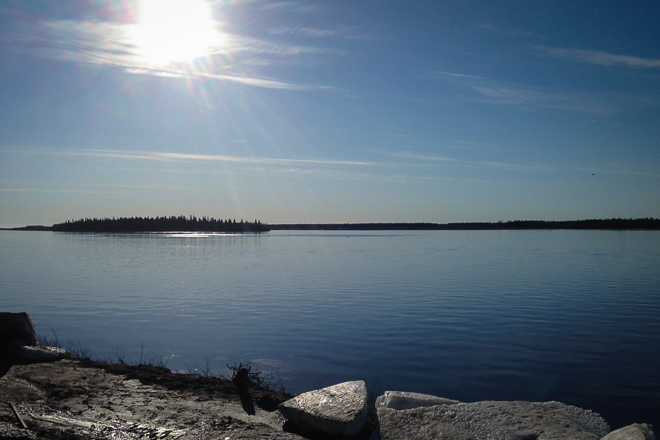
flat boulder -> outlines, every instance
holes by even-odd
[[[40,362],[52,361],[71,358],[70,352],[64,349],[56,347],[40,346],[23,346],[9,345],[6,350],[10,354],[25,359]]]
[[[38,344],[35,325],[27,313],[23,312],[19,313],[4,312],[0,312],[0,353],[4,352],[10,355],[24,359],[37,362],[46,362],[69,358],[71,353],[63,349],[55,347],[47,347]]]
[[[597,440],[610,432],[610,427],[599,415],[590,411],[556,402],[537,403],[518,401],[509,402],[483,401],[483,402],[451,404],[405,410],[396,410],[389,408],[378,408],[379,434],[382,440],[404,439],[411,440],[441,439],[446,440],[462,440],[466,439],[481,440]]]
[[[639,424],[635,423],[616,430],[603,437],[602,440],[656,440],[653,430],[646,424]]]
[[[8,346],[37,345],[37,337],[35,325],[27,313],[23,312],[19,313],[5,312],[0,312],[0,350],[4,350]]]
[[[398,410],[411,409],[421,407],[425,407],[439,405],[456,404],[458,401],[430,395],[411,392],[391,391],[387,391],[382,396],[377,397],[375,404],[375,408],[390,408]]]
[[[304,393],[278,405],[278,411],[290,422],[303,431],[322,433],[331,436],[339,435],[350,436],[359,433],[364,427],[367,415],[367,391],[365,382],[361,380],[337,384],[329,387]]]

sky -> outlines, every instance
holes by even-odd
[[[0,4],[0,227],[48,225],[78,218],[189,215],[262,221],[266,223],[451,222],[660,217],[660,2],[647,0],[549,1],[226,0],[3,0]]]

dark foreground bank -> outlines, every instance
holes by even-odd
[[[165,368],[148,365],[127,366],[98,361],[65,359],[49,362],[34,363],[4,355],[0,364],[0,439],[197,439],[269,439],[273,440],[368,439],[394,440],[399,439],[423,440],[438,439],[554,440],[565,439],[590,440],[652,440],[656,438],[650,426],[634,424],[611,433],[609,426],[597,413],[556,402],[488,402],[462,403],[436,397],[402,392],[387,392],[368,407],[363,381],[341,384],[293,397],[239,381],[197,375],[174,373]]]
[[[513,440],[655,440],[656,436],[647,424],[634,424],[612,432],[607,422],[596,412],[557,402],[493,401],[466,403],[440,397],[402,391],[388,391],[370,400],[364,380],[346,382],[294,396],[269,388],[249,366],[236,366],[230,379],[175,373],[161,366],[148,364],[129,365],[82,359],[71,359],[71,353],[56,347],[46,347],[39,343],[34,324],[26,313],[0,312],[0,439],[252,439],[295,440],[307,439],[396,440],[466,439]]]
[[[203,439],[245,439],[252,438],[301,439],[296,434],[283,432],[283,420],[276,411],[277,405],[292,396],[271,391],[248,384],[242,387],[229,380],[197,375],[173,373],[167,369],[149,365],[129,366],[89,360],[72,360],[68,359],[45,363],[31,363],[5,357],[0,367],[0,439],[117,439]]]

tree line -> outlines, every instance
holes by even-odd
[[[562,221],[548,221],[526,220],[503,221],[491,223],[450,223],[446,225],[442,225],[444,229],[479,230],[516,230],[539,229],[569,229],[586,230],[590,229],[613,230],[645,230],[660,229],[660,219],[648,218],[629,219],[617,218],[609,219],[593,219]]]
[[[660,219],[650,218],[615,218],[559,221],[521,220],[490,222],[439,223],[330,223],[308,224],[279,224],[265,225],[257,220],[250,222],[209,218],[205,217],[199,218],[193,216],[152,217],[144,217],[89,219],[73,220],[51,226],[29,226],[9,229],[19,230],[78,232],[166,232],[170,231],[203,232],[265,232],[271,230],[522,230],[547,229],[656,230],[660,230]]]
[[[251,222],[245,222],[242,218],[239,223],[234,219],[225,220],[206,217],[197,218],[196,216],[175,216],[163,217],[139,217],[101,218],[87,218],[76,220],[72,220],[53,225],[51,230],[62,232],[168,232],[172,231],[193,232],[265,232],[270,229],[258,220]]]
[[[435,223],[383,223],[309,224],[278,224],[270,225],[270,230],[521,230],[544,229],[580,229],[625,230],[660,230],[660,219],[648,218],[629,219],[617,218],[609,219],[595,219],[560,221],[526,220],[521,220],[490,222],[471,222],[439,224]]]

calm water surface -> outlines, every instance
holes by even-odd
[[[144,358],[163,357],[172,369],[184,371],[209,365],[214,373],[224,373],[226,363],[251,361],[263,370],[278,372],[289,392],[300,392],[346,380],[365,379],[371,388],[417,391],[467,401],[496,399],[541,401],[556,400],[599,411],[613,427],[634,422],[660,423],[660,232],[647,231],[487,231],[321,232],[278,231],[260,235],[129,234],[117,235],[0,231],[0,310],[28,312],[45,337],[55,329],[60,339],[91,348],[96,357],[139,360],[142,345]]]

